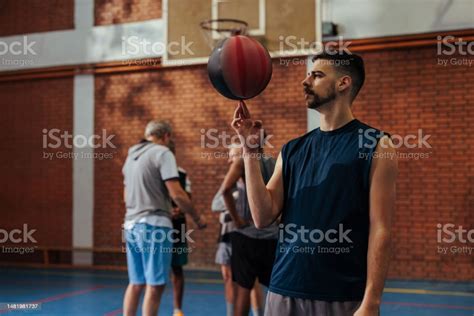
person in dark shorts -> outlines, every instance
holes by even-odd
[[[342,316],[378,316],[390,255],[392,215],[394,210],[397,172],[398,168],[396,151],[388,135],[355,119],[352,113],[352,104],[363,85],[365,76],[364,63],[360,56],[342,50],[321,53],[313,58],[312,69],[302,83],[307,107],[319,111],[320,127],[286,143],[281,151],[271,180],[266,185],[261,174],[259,161],[252,156],[255,150],[246,145],[243,149],[247,192],[253,219],[257,227],[265,227],[281,216],[280,233],[265,310],[265,316],[315,315]],[[232,125],[241,138],[258,140],[263,122],[252,119],[244,102],[240,102],[234,114]]]
[[[236,285],[236,290],[234,310],[234,316],[247,316],[249,312],[251,300],[250,292],[257,280],[261,284],[268,286],[270,281],[270,276],[275,254],[276,242],[278,231],[278,227],[276,221],[268,227],[263,229],[257,229],[253,223],[248,202],[245,181],[245,174],[243,161],[241,157],[231,164],[222,184],[220,190],[223,196],[226,207],[237,228],[230,236],[232,249],[231,263],[232,279]],[[258,160],[261,166],[261,173],[264,181],[268,181],[273,171],[275,164],[275,160],[264,155],[263,149],[263,145],[259,145]],[[242,198],[238,198],[239,205],[237,208],[232,194],[233,189],[239,182],[240,178],[242,181]],[[263,313],[257,310],[253,310],[254,314],[259,315]],[[240,147],[238,152],[241,153]]]
[[[173,238],[174,239],[171,265],[172,271],[173,297],[173,305],[174,307],[173,316],[184,316],[182,309],[183,298],[185,281],[184,280],[183,266],[188,263],[188,248],[186,239],[182,240],[181,236],[183,236],[182,232],[186,232],[186,216],[173,201],[172,203],[172,222],[174,231]],[[179,181],[181,186],[191,199],[191,182],[184,168],[178,167]],[[176,155],[176,147],[173,140],[169,145],[170,150]]]

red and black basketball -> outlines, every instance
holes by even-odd
[[[211,54],[208,63],[208,71],[210,80],[216,90],[225,97],[236,100],[241,100],[253,98],[262,92],[266,87],[271,79],[272,71],[271,57],[265,47],[257,41],[249,37],[240,35],[236,35],[228,38],[218,43]]]

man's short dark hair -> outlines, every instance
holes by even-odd
[[[338,72],[343,74],[348,75],[352,78],[352,88],[351,92],[352,96],[352,101],[356,97],[363,85],[365,80],[365,75],[364,62],[361,56],[355,54],[349,53],[344,50],[332,50],[328,51],[324,51],[314,56],[312,60],[314,62],[319,59],[326,60],[330,61],[330,63]]]

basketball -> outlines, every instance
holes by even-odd
[[[207,67],[211,83],[218,92],[229,99],[238,100],[250,99],[261,93],[267,87],[272,75],[272,65],[270,56],[266,48],[256,40],[246,36],[238,35],[220,41],[210,55]]]

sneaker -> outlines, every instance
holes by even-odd
[[[175,309],[173,313],[173,316],[184,316],[184,313],[181,311],[183,310]]]

